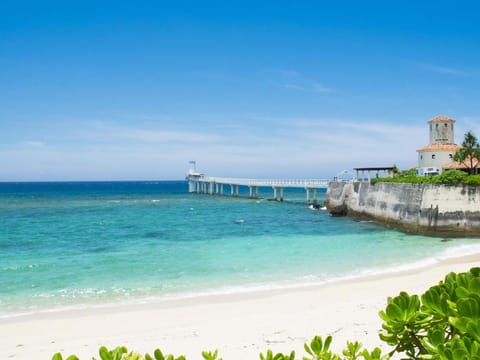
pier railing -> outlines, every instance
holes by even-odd
[[[330,180],[324,179],[259,179],[237,178],[214,177],[206,176],[199,176],[196,180],[200,182],[233,185],[248,186],[271,187],[279,187],[302,188],[327,188]]]
[[[312,196],[314,205],[317,205],[317,195],[318,189],[326,189],[330,180],[324,179],[260,179],[238,178],[214,177],[196,173],[191,173],[186,176],[189,183],[189,191],[192,192],[215,195],[213,194],[224,195],[224,186],[229,187],[231,196],[239,196],[239,186],[248,187],[250,198],[258,198],[259,194],[259,187],[268,187],[273,189],[273,199],[283,201],[284,195],[284,188],[298,188],[305,189],[306,193],[307,203],[309,203]]]

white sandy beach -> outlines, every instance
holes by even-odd
[[[387,297],[397,295],[401,290],[419,294],[442,279],[449,271],[462,272],[480,264],[480,255],[476,255],[443,261],[431,267],[408,272],[372,277],[367,279],[307,288],[285,290],[266,293],[252,293],[204,297],[140,305],[46,313],[0,320],[0,359],[50,359],[55,352],[61,351],[63,355],[76,354],[82,359],[98,358],[97,349],[102,345],[109,347],[124,345],[133,350],[152,353],[155,348],[161,348],[164,353],[183,354],[189,359],[201,359],[201,351],[218,349],[224,360],[259,359],[258,354],[270,348],[275,352],[289,352],[294,348],[299,358],[304,355],[303,344],[315,335],[334,335],[333,348],[340,351],[347,340],[358,340],[371,349],[376,346],[386,348],[377,336],[382,324],[377,312],[385,307]]]

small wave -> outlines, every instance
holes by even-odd
[[[33,314],[65,311],[73,309],[101,308],[179,300],[220,295],[227,295],[251,293],[261,293],[270,291],[312,287],[364,279],[372,276],[385,275],[410,271],[429,267],[435,264],[447,259],[480,253],[480,244],[462,244],[446,249],[440,253],[428,258],[412,262],[354,270],[350,272],[336,275],[327,273],[305,274],[296,278],[269,280],[262,282],[242,284],[235,286],[223,286],[219,284],[212,287],[200,289],[177,289],[173,288],[166,292],[162,290],[147,287],[141,288],[125,288],[121,287],[106,289],[87,288],[83,289],[63,289],[53,293],[45,293],[34,296],[40,299],[40,303],[27,305],[24,309],[19,308],[15,309],[16,305],[4,307],[0,313],[0,319]],[[36,263],[30,266],[38,266]]]
[[[327,210],[326,206],[316,206],[312,204],[307,207],[311,210],[320,210],[325,211]]]
[[[23,266],[17,265],[2,267],[1,270],[4,271],[16,271],[21,270],[34,269],[39,267],[41,265],[37,264],[28,264],[30,265],[25,265]]]
[[[474,255],[476,254],[480,254],[480,244],[462,244],[445,250],[444,252],[439,255],[439,260],[444,260],[466,256]]]

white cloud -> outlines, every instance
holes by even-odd
[[[124,141],[140,144],[145,143],[164,143],[181,145],[190,143],[192,144],[221,142],[225,140],[223,136],[212,132],[198,132],[190,130],[182,130],[173,120],[168,123],[168,129],[164,124],[148,127],[130,127],[120,126],[114,123],[100,122],[93,122],[85,126],[76,133],[83,138],[90,142],[111,143],[117,143]],[[159,129],[160,126],[166,129]]]
[[[457,120],[457,125],[455,129],[455,136],[457,143],[461,143],[464,138],[464,134],[468,131],[472,131],[476,137],[480,140],[480,117],[471,116],[461,119]]]
[[[330,93],[334,91],[332,89],[323,85],[317,81],[309,78],[303,75],[299,72],[294,70],[282,70],[279,72],[285,83],[282,87],[293,90],[320,93]]]
[[[196,159],[199,171],[217,176],[262,177],[316,177],[327,178],[335,176],[341,170],[364,166],[379,166],[397,164],[401,169],[415,165],[417,160],[416,149],[428,143],[428,126],[426,121],[413,126],[379,120],[330,118],[292,118],[253,115],[245,119],[245,123],[236,123],[237,127],[228,128],[210,127],[208,131],[184,131],[172,128],[167,130],[151,129],[98,124],[83,127],[83,132],[73,141],[43,146],[28,146],[0,149],[0,167],[8,169],[9,178],[37,180],[56,180],[163,179],[182,179],[188,167],[188,161]],[[456,131],[465,125],[468,121],[458,121]],[[2,180],[7,180],[4,172]]]
[[[333,90],[318,83],[314,83],[313,85],[312,83],[312,88],[314,92],[321,93],[329,93],[333,91]]]
[[[465,71],[456,68],[431,64],[426,63],[416,62],[416,66],[423,70],[436,73],[455,76],[469,76],[469,73]]]
[[[285,84],[284,87],[288,89],[298,90],[301,91],[305,91],[305,88],[302,86],[295,84]]]
[[[428,124],[416,126],[386,123],[378,121],[359,121],[336,119],[316,119],[274,118],[266,116],[258,116],[254,118],[273,124],[278,124],[279,130],[273,134],[265,133],[258,136],[258,142],[251,141],[248,145],[240,143],[234,146],[223,144],[207,147],[194,154],[200,170],[212,175],[221,176],[267,177],[275,176],[290,177],[330,177],[345,169],[364,166],[390,166],[395,164],[401,168],[407,168],[415,165],[417,160],[416,149],[428,143]]]
[[[22,142],[21,143],[22,146],[38,148],[36,147],[43,147],[47,145],[44,142],[40,141],[27,140]]]
[[[163,142],[186,143],[211,143],[225,140],[222,136],[203,133],[199,133],[183,131],[161,131],[157,130],[131,129],[119,129],[111,134],[111,135],[141,142]]]

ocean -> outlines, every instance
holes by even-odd
[[[326,211],[310,209],[306,204],[304,190],[286,190],[284,202],[271,201],[272,191],[261,189],[261,199],[248,199],[244,188],[242,198],[189,194],[186,181],[152,181],[147,182],[90,182],[0,183],[0,317],[5,318],[24,314],[130,303],[143,303],[213,294],[235,293],[307,286],[427,266],[445,258],[480,252],[480,239],[449,239],[406,234],[385,228],[373,222],[361,222],[346,218],[331,217]],[[319,201],[323,201],[325,193],[321,191]]]

